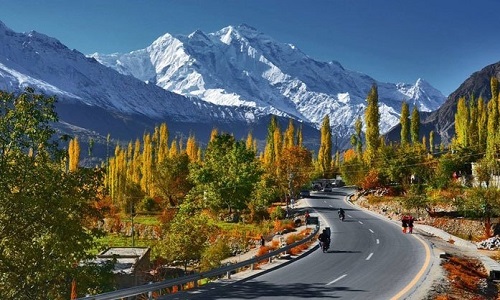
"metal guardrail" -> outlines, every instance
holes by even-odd
[[[319,232],[319,224],[315,226],[314,231],[304,239],[270,252],[261,256],[257,257],[234,264],[229,265],[209,271],[198,273],[160,282],[152,283],[105,293],[96,295],[87,296],[82,298],[78,298],[77,300],[111,300],[125,298],[144,294],[148,295],[149,299],[152,299],[152,292],[192,282],[196,282],[202,279],[216,277],[222,275],[230,276],[231,272],[273,257],[278,255],[302,244],[312,239]]]

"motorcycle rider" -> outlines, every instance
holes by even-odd
[[[326,229],[323,229],[322,233],[320,234],[318,238],[321,249],[325,252],[329,249],[330,241],[330,237],[328,234]]]
[[[340,219],[343,220],[344,220],[345,216],[345,211],[341,208],[339,208],[338,213]]]

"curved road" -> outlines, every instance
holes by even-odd
[[[402,233],[398,224],[388,222],[371,213],[357,208],[344,201],[348,188],[340,188],[326,194],[312,194],[311,198],[305,199],[313,210],[319,214],[322,227],[330,226],[332,234],[332,243],[329,251],[325,254],[316,247],[312,252],[289,264],[285,264],[278,268],[249,278],[224,287],[182,296],[182,299],[315,299],[331,298],[352,299],[403,299],[414,291],[416,284],[427,270],[430,257],[429,246],[416,236]],[[339,221],[337,211],[340,206],[347,212],[345,222]]]

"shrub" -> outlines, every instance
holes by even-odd
[[[271,211],[270,215],[271,219],[275,220],[277,219],[279,220],[284,219],[285,215],[285,211],[281,206],[277,206]]]

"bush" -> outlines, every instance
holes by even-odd
[[[141,202],[140,204],[141,210],[149,212],[158,211],[159,211],[160,208],[158,204],[153,198],[149,197],[145,197]]]
[[[285,211],[281,206],[277,206],[271,211],[270,215],[271,219],[275,220],[278,219],[284,219],[285,215]]]
[[[230,247],[228,246],[228,242],[223,239],[218,239],[204,251],[202,255],[200,263],[200,267],[202,272],[211,270],[217,268],[221,266],[221,261],[225,258],[231,255],[230,251]]]

